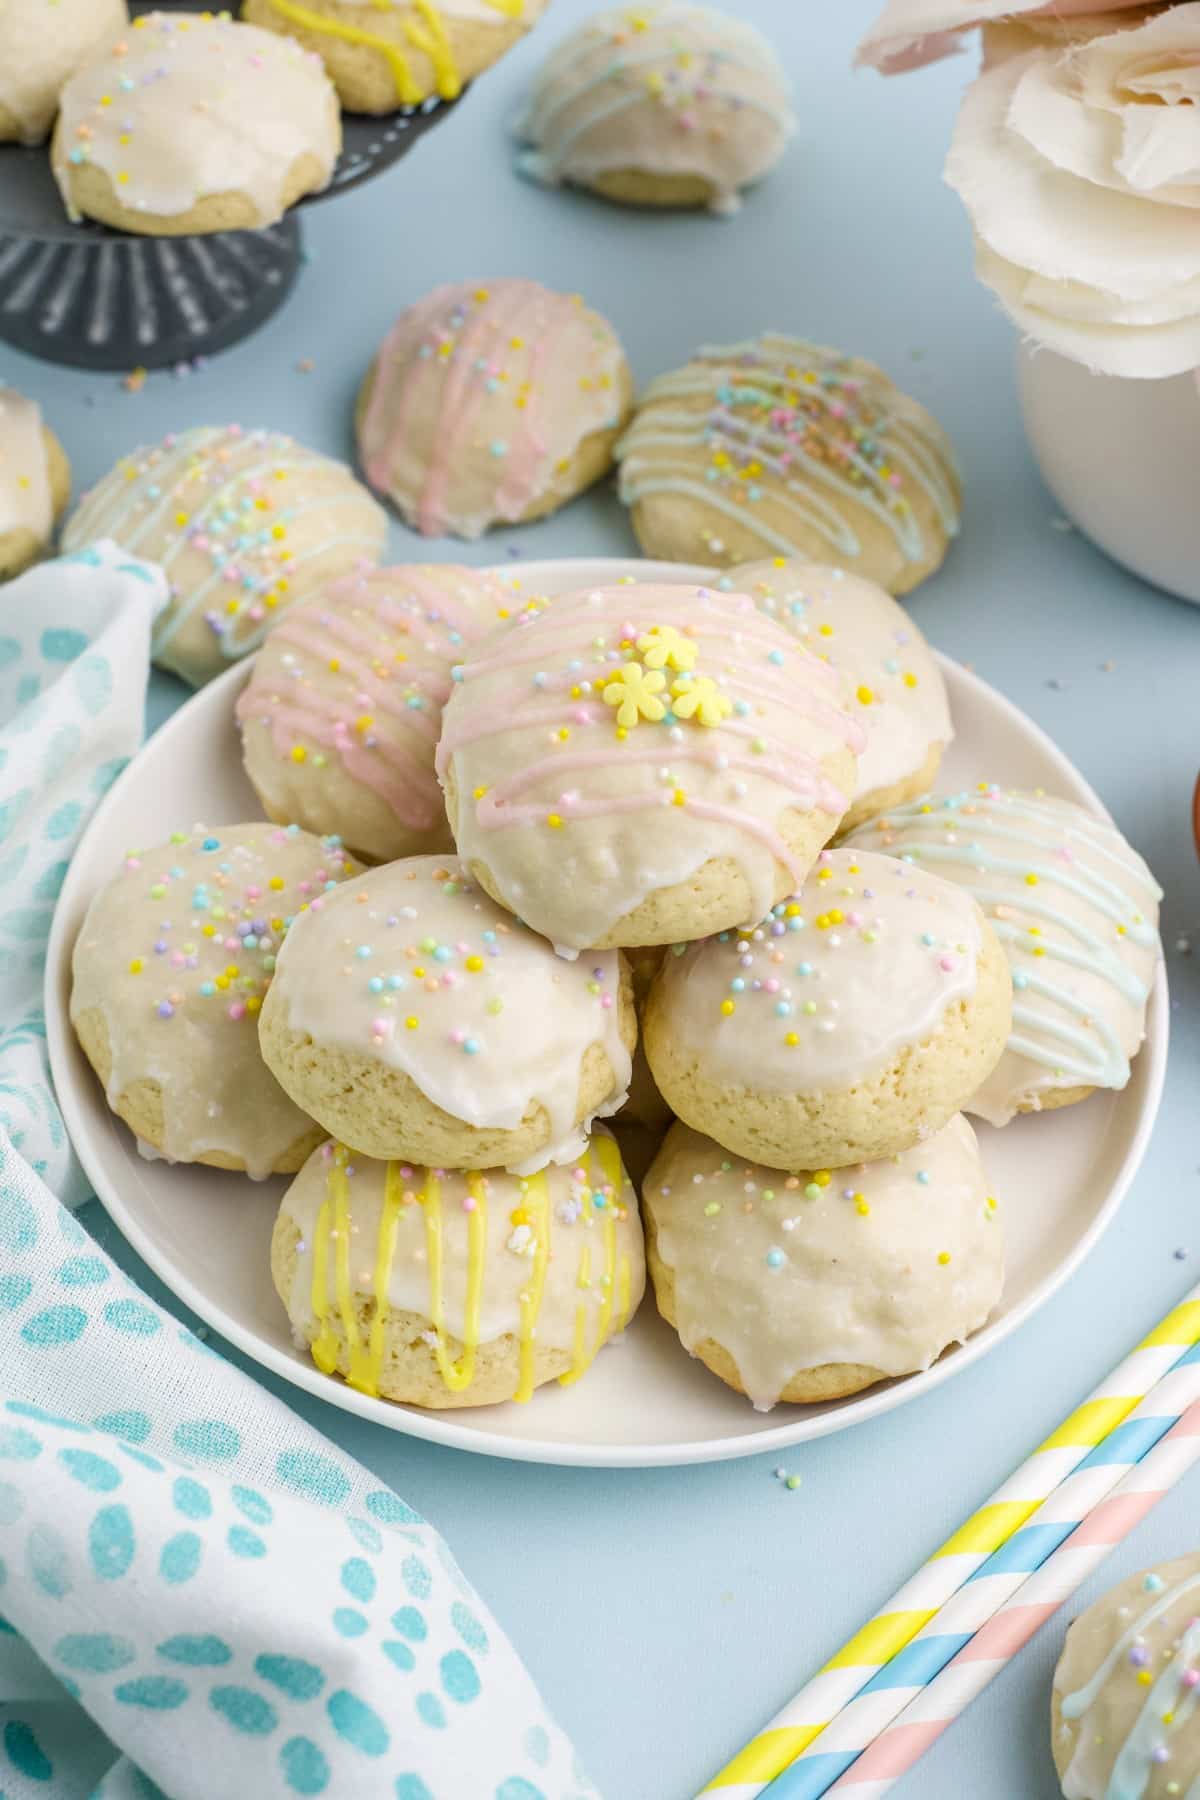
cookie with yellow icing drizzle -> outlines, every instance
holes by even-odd
[[[528,1400],[536,1387],[555,1379],[568,1387],[584,1376],[601,1346],[622,1332],[641,1302],[646,1278],[637,1201],[613,1139],[602,1130],[591,1135],[574,1164],[519,1178],[500,1171],[436,1171],[403,1162],[377,1162],[331,1143],[314,1153],[283,1199],[272,1242],[272,1274],[297,1340],[325,1373],[338,1373],[361,1392],[423,1407],[446,1408]]]
[[[903,392],[873,363],[781,334],[765,333],[750,341],[699,349],[689,364],[650,383],[617,450],[621,490],[640,544],[648,556],[729,566],[774,554],[837,565],[902,595],[939,567],[959,523],[960,484],[950,440],[925,408]]]
[[[523,1173],[573,1158],[596,1117],[615,1113],[626,1099],[636,1027],[628,970],[615,952],[598,952],[573,964],[555,956],[550,944],[501,909],[470,879],[458,859],[424,856],[393,863],[359,879],[296,923],[259,1024],[264,1056],[288,1093],[334,1135],[376,1157],[406,1157],[436,1168],[511,1167]]]
[[[385,339],[364,381],[356,413],[360,463],[373,488],[393,502],[410,526],[427,536],[453,535],[474,540],[492,525],[532,520],[552,512],[609,472],[615,440],[631,408],[633,383],[624,352],[611,325],[577,296],[555,292],[531,280],[509,279],[441,286],[402,313]]]
[[[725,214],[738,209],[741,190],[762,178],[776,164],[795,128],[787,75],[769,42],[750,24],[712,7],[669,0],[664,4],[621,7],[591,15],[546,58],[517,132],[527,146],[518,163],[522,172],[551,186],[569,182],[627,204],[669,207],[704,207]]]
[[[1161,953],[1157,924],[1161,889],[1144,861],[1113,824],[1074,803],[1044,794],[981,783],[974,789],[911,801],[864,825],[853,837],[854,845],[884,852],[967,890],[982,906],[1007,955],[1014,990],[1013,1025],[1005,1053],[967,1107],[997,1127],[1023,1112],[1056,1108],[1085,1099],[1097,1088],[1122,1089],[1129,1081],[1131,1060],[1143,1043],[1148,1003]]]
[[[694,1356],[763,1411],[781,1400],[804,1403],[837,1399],[884,1380],[920,1371],[983,1326],[1002,1292],[1004,1260],[1003,1234],[971,1126],[960,1114],[924,1142],[893,1158],[843,1169],[789,1172],[735,1159],[716,1142],[676,1122],[642,1187],[649,1263],[659,1310]]]
[[[344,106],[350,112],[384,114],[419,104],[434,96],[448,101],[457,98],[465,86],[495,63],[534,26],[549,0],[245,0],[242,17],[255,24],[293,37],[320,56]]]
[[[486,889],[567,953],[598,946],[671,944],[760,918],[773,902],[799,884],[849,806],[862,730],[843,710],[835,674],[757,610],[749,597],[691,586],[629,583],[565,596],[497,633],[466,661],[445,714],[438,760],[459,855]]]
[[[58,108],[59,91],[68,77],[129,24],[126,0],[7,0],[0,8],[0,141],[17,140],[28,145],[38,143],[47,136]]]
[[[720,934],[665,959],[651,989],[643,1020],[645,1053],[661,1092],[676,1115],[735,1151],[776,1167],[837,1167],[894,1154],[929,1136],[970,1100],[1002,1055],[1011,1020],[1011,987],[1003,950],[973,898],[951,883],[882,855],[846,848],[823,851],[811,876],[796,894],[776,905],[757,928]]]
[[[269,226],[302,196],[327,187],[342,146],[338,98],[317,57],[275,35],[232,20],[228,14],[146,13],[74,74],[63,86],[51,153],[53,171],[70,216],[93,218],[122,231],[155,235],[186,235]]]
[[[846,705],[865,727],[866,744],[859,758],[854,800],[838,832],[842,836],[873,815],[928,791],[937,774],[943,752],[954,736],[945,684],[932,650],[910,615],[878,584],[829,565],[805,563],[779,557],[735,568],[717,584],[748,593],[762,610],[838,671],[844,684]]]
[[[66,509],[70,491],[70,465],[60,441],[43,420],[38,405],[11,388],[0,386],[0,581],[16,575],[49,550],[56,522]]]
[[[1200,1554],[1192,1553],[1127,1577],[1100,1597],[1071,1623],[1053,1679],[1051,1747],[1066,1800],[1192,1800],[1200,1789]]]
[[[433,763],[443,705],[452,688],[451,669],[475,643],[520,608],[511,591],[493,576],[451,563],[373,569],[349,575],[287,612],[269,634],[237,703],[246,771],[269,817],[320,832],[337,830],[352,849],[374,862],[454,848]]]
[[[387,526],[385,514],[343,464],[308,449],[282,434],[236,426],[196,427],[130,453],[84,496],[63,531],[63,549],[74,550],[104,536],[162,566],[171,585],[171,603],[157,620],[152,641],[152,660],[198,686],[261,643],[271,623],[288,607],[353,570],[375,563],[384,548]]]
[[[116,877],[92,900],[73,951],[70,1017],[79,1041],[103,1083],[108,1103],[147,1148],[169,1160],[246,1171],[256,1177],[297,1171],[323,1132],[284,1092],[263,1061],[256,1026],[281,945],[299,917],[323,907],[336,885],[358,870],[337,841],[270,824],[258,823],[176,832],[165,845],[127,855]]]

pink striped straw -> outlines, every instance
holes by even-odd
[[[1056,1550],[1019,1587],[933,1680],[919,1691],[888,1728],[864,1749],[856,1761],[827,1791],[854,1796],[856,1800],[879,1800],[924,1754],[954,1719],[978,1696],[1117,1545],[1145,1518],[1162,1496],[1200,1459],[1200,1404],[1192,1404],[1175,1425]]]

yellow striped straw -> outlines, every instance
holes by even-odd
[[[997,1549],[1009,1541],[1041,1503],[1101,1444],[1113,1439],[1137,1404],[1200,1338],[1200,1288],[1199,1284],[951,1537],[863,1628],[856,1633],[773,1720],[707,1784],[702,1793],[722,1795],[724,1800],[752,1800],[795,1761],[887,1662],[896,1656]]]

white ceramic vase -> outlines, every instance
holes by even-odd
[[[1018,379],[1027,435],[1045,480],[1066,516],[1108,554],[1144,579],[1188,601],[1200,604],[1200,384],[1192,372],[1163,380],[1135,380],[1098,374],[1049,350],[1022,344],[1018,352]]]

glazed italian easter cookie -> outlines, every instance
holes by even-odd
[[[461,679],[446,709],[438,762],[459,854],[485,888],[567,953],[598,946],[671,944],[760,918],[775,900],[797,886],[848,807],[863,730],[840,708],[837,677],[741,596],[690,586],[627,584],[557,598],[551,607],[495,634],[459,672]]]
[[[723,933],[663,962],[643,1016],[647,1059],[664,1098],[678,1117],[713,1136],[733,1152],[779,1167],[836,1167],[899,1153],[938,1129],[975,1094],[1003,1052],[1011,1017],[1011,988],[1003,950],[972,897],[938,877],[864,850],[822,851],[815,870],[795,896],[778,904],[757,929]]]
[[[342,144],[338,98],[318,59],[290,41],[231,20],[229,15],[149,13],[76,72],[63,86],[51,153],[53,171],[70,216],[93,218],[120,230],[151,235],[187,235],[270,226],[300,197],[328,186]]]
[[[346,576],[287,612],[268,635],[237,705],[246,771],[269,817],[320,832],[337,830],[353,850],[375,862],[453,848],[433,761],[443,705],[451,690],[451,671],[473,644],[517,609],[512,593],[492,576],[450,563],[374,569]]]
[[[55,524],[68,505],[70,489],[70,466],[60,441],[43,421],[38,405],[15,390],[0,386],[0,581],[15,576],[49,550]]]
[[[863,724],[867,742],[859,757],[856,797],[839,830],[844,834],[874,814],[928,791],[953,734],[945,682],[924,636],[903,608],[875,583],[833,567],[777,558],[736,568],[720,583],[749,594],[762,611],[792,632],[807,647],[837,669],[845,685],[847,704]]]
[[[614,442],[632,406],[632,375],[613,328],[577,296],[556,293],[531,281],[514,279],[440,287],[400,315],[367,374],[359,399],[357,426],[360,463],[373,488],[392,502],[411,526],[425,535],[477,538],[492,525],[532,520],[554,511],[609,472]]]
[[[801,1403],[834,1400],[888,1378],[919,1372],[982,1326],[1000,1297],[1003,1280],[1003,1236],[972,1128],[959,1114],[921,1144],[895,1157],[841,1170],[792,1173],[734,1160],[718,1143],[676,1122],[643,1185],[647,1251],[659,1312],[678,1332],[685,1348],[762,1411],[781,1400]]]
[[[686,366],[651,382],[618,449],[620,488],[640,544],[647,556],[731,565],[774,554],[838,565],[902,595],[939,567],[959,523],[960,486],[951,444],[932,416],[869,361],[769,332],[739,344],[702,348]]]
[[[272,1274],[297,1340],[325,1373],[338,1373],[360,1391],[435,1409],[529,1399],[535,1387],[555,1378],[569,1386],[585,1374],[600,1347],[623,1330],[642,1299],[646,1279],[638,1204],[613,1138],[598,1129],[583,1146],[575,1164],[521,1177],[500,1172],[433,1170],[400,1162],[379,1162],[329,1143],[314,1153],[284,1197],[272,1240]]]
[[[1063,799],[984,784],[973,790],[916,801],[872,821],[855,834],[853,843],[892,854],[969,892],[982,906],[1009,959],[1014,990],[1013,1025],[1006,1051],[967,1108],[996,1126],[1006,1124],[1016,1113],[1060,1107],[1088,1097],[1095,1088],[1123,1089],[1130,1077],[1130,1061],[1143,1042],[1147,1005],[1161,953],[1157,925],[1161,890],[1143,860],[1112,824]]]
[[[1054,1677],[1052,1703],[1052,1751],[1066,1800],[1189,1800],[1200,1781],[1200,1554],[1192,1553],[1120,1581],[1071,1623]]]
[[[457,98],[466,84],[488,69],[536,23],[548,0],[369,0],[244,0],[243,16],[247,21],[292,36],[320,56],[346,110],[358,113],[383,114],[421,103],[435,95],[448,101]]]
[[[574,965],[556,957],[549,945],[494,904],[468,877],[457,859],[425,856],[391,864],[350,884],[318,912],[310,911],[291,935],[259,1025],[264,1056],[286,1090],[334,1135],[373,1156],[405,1158],[440,1169],[504,1166],[526,1172],[575,1157],[593,1119],[619,1110],[627,1090],[636,1025],[627,972],[616,954],[597,953]]]
[[[47,136],[58,108],[59,92],[65,80],[129,24],[125,0],[7,0],[0,8],[0,141],[16,139],[26,144],[38,143]]]
[[[70,1018],[84,1051],[104,1085],[109,1104],[143,1144],[170,1160],[248,1171],[254,1177],[295,1172],[324,1133],[284,1093],[262,1060],[255,1023],[282,943],[298,916],[323,905],[334,886],[357,870],[336,840],[320,840],[296,829],[258,823],[176,832],[166,845],[127,856],[120,871],[90,905],[73,953]]]
[[[172,602],[157,621],[152,647],[153,661],[199,686],[259,644],[281,611],[343,575],[378,560],[386,540],[386,515],[344,465],[307,449],[281,434],[232,426],[194,428],[126,456],[82,500],[63,531],[63,548],[72,551],[104,536],[163,566],[171,584]]]
[[[602,11],[588,19],[546,59],[517,132],[529,147],[519,160],[522,171],[550,185],[571,182],[627,204],[674,207],[706,206],[717,212],[735,211],[741,190],[757,181],[777,163],[795,127],[786,73],[770,45],[754,27],[714,8],[670,0],[665,4]]]

